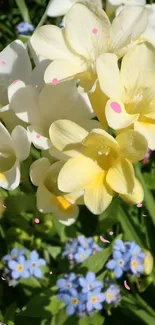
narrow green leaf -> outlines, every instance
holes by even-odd
[[[30,18],[28,9],[26,5],[25,0],[16,0],[16,3],[20,11],[22,18],[23,16],[24,21],[30,23],[31,25],[31,20]]]
[[[13,303],[6,309],[4,317],[4,322],[8,325],[14,325],[15,317],[16,307],[16,303]]]

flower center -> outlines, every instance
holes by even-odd
[[[118,259],[118,264],[119,266],[123,266],[124,264],[124,262],[121,258],[119,261]]]
[[[35,261],[34,263],[33,261],[32,266],[35,267],[36,265]]]
[[[136,260],[134,260],[131,262],[131,266],[134,268],[135,268],[139,265],[138,264]]]
[[[66,288],[71,288],[72,286],[69,282],[67,285],[66,283]]]
[[[61,211],[65,211],[68,210],[66,211],[72,210],[72,204],[63,197],[61,196],[54,196],[56,197],[52,197],[52,203],[54,203]]]
[[[91,298],[91,302],[94,303],[97,301],[97,297],[96,296],[92,296]]]
[[[24,266],[22,264],[18,264],[17,267],[17,271],[21,271],[20,272],[24,270]]]
[[[72,300],[72,304],[75,305],[77,305],[79,300],[77,299],[79,298],[73,298]]]
[[[82,255],[81,253],[81,258],[84,259],[86,258],[86,254],[84,252]]]
[[[88,289],[92,289],[93,287],[90,283],[88,286]]]
[[[113,297],[113,294],[112,293],[108,293],[107,296],[107,297],[110,301]]]

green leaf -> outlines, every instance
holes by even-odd
[[[96,233],[100,235],[103,233],[105,233],[106,230],[110,228],[115,224],[118,222],[117,219],[118,211],[118,207],[120,203],[119,199],[117,198],[113,200],[113,201],[110,205],[99,217],[99,222],[97,228]]]
[[[66,313],[65,309],[61,309],[63,310],[59,311],[59,313],[52,318],[52,320],[51,325],[77,325],[76,317],[75,316],[69,317]]]
[[[104,323],[105,318],[100,314],[99,313],[98,311],[97,313],[96,313],[92,316],[88,316],[83,318],[79,320],[78,325],[103,325]]]
[[[88,268],[88,270],[96,273],[103,268],[103,267],[110,256],[112,252],[112,245],[110,245],[110,246],[102,251],[100,251],[86,259],[84,262],[76,267],[78,272],[84,273]]]
[[[16,307],[16,303],[13,303],[6,309],[4,317],[4,322],[8,325],[14,325],[15,317]]]
[[[148,188],[148,189],[153,190],[155,190],[155,175],[154,175],[147,173],[143,173],[143,177],[146,185]]]
[[[40,283],[35,277],[32,276],[27,279],[22,279],[24,278],[20,279],[20,282],[21,284],[27,286],[25,287],[36,288],[41,288],[41,284]]]
[[[30,18],[28,9],[24,0],[16,0],[16,3],[20,11],[22,18],[23,16],[24,21],[30,23],[31,25],[31,20]]]
[[[61,247],[57,246],[54,246],[46,245],[46,248],[50,255],[55,259],[56,259],[56,257],[60,254],[61,250]]]
[[[54,297],[53,293],[51,289],[49,289],[39,294],[30,300],[26,306],[25,305],[24,309],[19,315],[23,317],[24,316],[30,317],[51,318],[51,315],[55,315],[60,309],[64,307],[64,303],[55,296]]]
[[[36,203],[34,195],[28,195],[23,194],[15,196],[10,196],[5,200],[5,204],[7,208],[7,213],[9,216],[10,217],[15,215],[19,215],[20,213],[25,212],[34,211],[36,208]]]

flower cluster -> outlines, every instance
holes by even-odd
[[[4,275],[4,276],[9,282],[14,279],[17,284],[20,278],[28,278],[33,275],[37,278],[42,278],[43,274],[41,269],[40,267],[44,265],[46,265],[46,261],[44,259],[40,258],[39,259],[39,254],[34,250],[30,253],[28,259],[27,257],[26,250],[20,250],[16,248],[12,249],[9,255],[5,255],[2,260],[5,262]]]
[[[103,309],[103,302],[111,306],[117,306],[120,300],[120,290],[118,286],[112,285],[104,292],[102,292],[103,285],[102,282],[97,280],[95,274],[92,272],[88,272],[86,276],[79,276],[74,273],[71,273],[63,278],[57,281],[57,285],[59,289],[58,298],[62,300],[65,304],[67,306],[66,311],[67,315],[71,315],[75,313],[79,315],[83,315],[86,314],[91,315],[95,310],[99,310]]]
[[[34,26],[31,24],[26,22],[22,22],[17,25],[16,26],[17,33],[20,34],[26,35],[34,31]]]
[[[67,258],[69,261],[71,267],[72,267],[76,264],[82,262],[90,256],[103,249],[95,242],[93,238],[86,238],[86,237],[82,235],[80,236],[79,236],[75,239],[71,240],[66,243],[64,252],[62,254],[63,257],[67,257]]]
[[[151,272],[152,268],[152,264],[153,262],[149,252],[145,250],[141,249],[141,247],[134,242],[124,242],[120,239],[116,239],[113,249],[112,259],[108,261],[107,266],[106,264],[107,268],[108,269],[113,271],[116,278],[119,278],[126,272],[133,275],[139,276],[142,274],[146,274],[146,265],[147,267],[147,274]],[[149,262],[148,259],[148,255],[149,257]]]

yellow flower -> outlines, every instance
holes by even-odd
[[[58,177],[58,186],[60,190],[67,193],[72,192],[84,191],[84,202],[91,212],[95,214],[99,214],[107,208],[116,192],[122,195],[129,200],[135,202],[136,198],[139,202],[143,197],[143,190],[139,191],[139,185],[135,179],[134,170],[132,164],[142,159],[147,151],[147,142],[141,134],[133,130],[126,131],[118,135],[115,139],[105,131],[101,129],[94,129],[90,132],[88,132],[83,128],[71,121],[67,120],[60,120],[53,123],[50,128],[50,138],[56,148],[71,158],[63,166]]]
[[[146,257],[144,259],[144,273],[145,275],[149,275],[152,271],[153,265],[153,258],[151,254],[148,250],[143,249],[143,250],[146,254]]]
[[[120,57],[128,50],[128,46],[140,36],[145,29],[147,24],[147,10],[141,6],[136,6],[125,9],[114,19],[112,25],[111,25],[108,17],[102,9],[91,2],[85,1],[78,1],[72,7],[66,15],[65,23],[65,27],[63,30],[56,26],[52,25],[43,26],[37,29],[31,38],[31,43],[36,53],[53,61],[48,67],[45,73],[45,82],[50,84],[55,84],[60,81],[68,79],[80,79],[80,85],[87,91],[91,89],[97,79],[96,62],[98,58],[102,53],[111,52],[115,53]]]
[[[118,131],[118,132],[125,128],[133,128],[144,136],[148,142],[148,146],[151,150],[155,150],[155,52],[152,46],[146,43],[137,45],[123,57],[120,72],[118,67],[116,54],[104,54],[98,59],[97,66],[98,75],[101,89],[110,99],[107,102],[105,110],[107,121],[110,127]]]
[[[38,187],[36,196],[37,198],[37,208],[40,212],[45,213],[53,213],[58,220],[63,224],[68,226],[74,223],[77,218],[79,213],[79,209],[76,203],[77,199],[84,193],[71,193],[68,195],[66,195],[59,190],[57,186],[57,179],[59,172],[63,165],[63,162],[56,162],[50,166],[50,161],[46,158],[42,158],[37,160],[31,165],[30,170],[30,177],[33,184]]]

